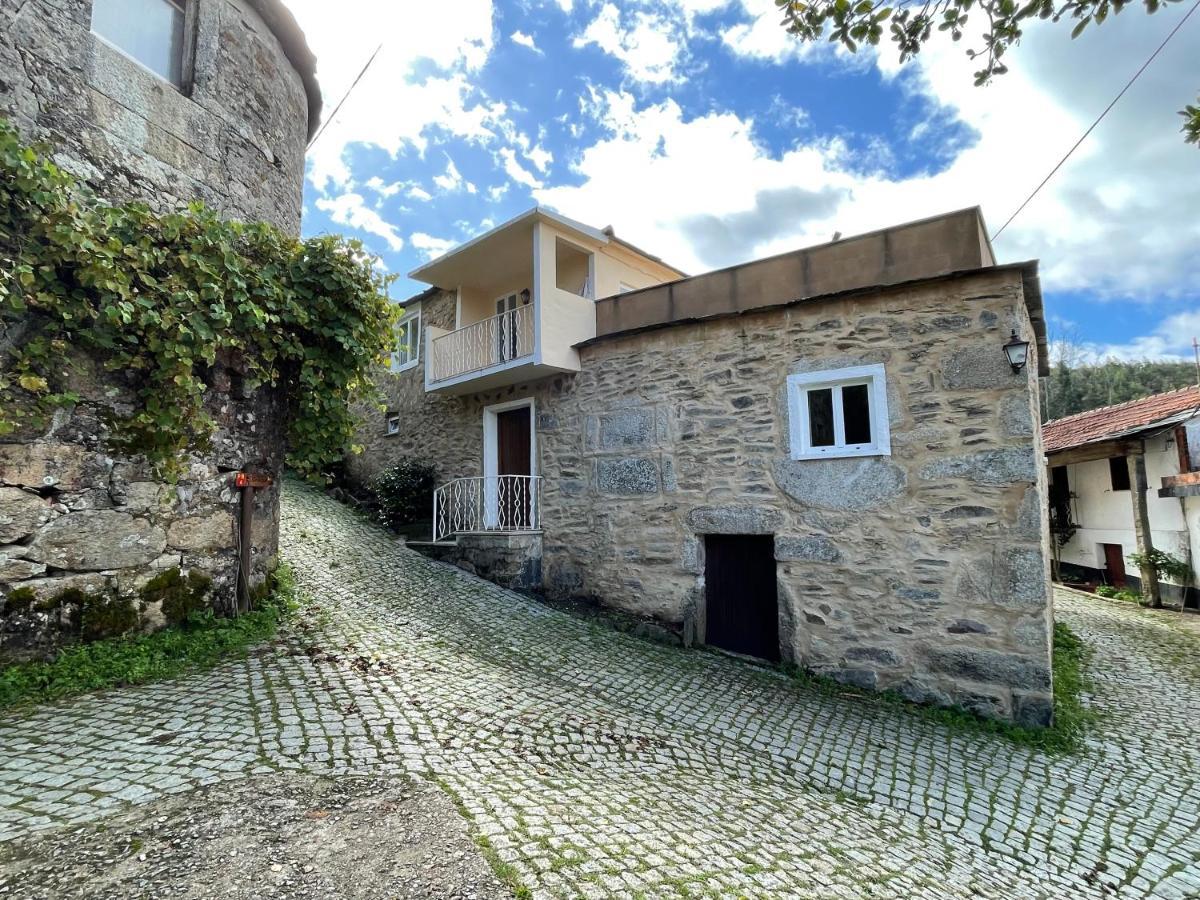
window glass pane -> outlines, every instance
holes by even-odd
[[[842,400],[845,441],[847,445],[870,444],[872,440],[869,398],[869,386],[865,385],[850,385],[842,388]]]
[[[810,445],[814,447],[822,447],[833,446],[835,442],[833,412],[833,396],[832,389],[827,389],[812,390],[807,393],[809,415]]]
[[[400,366],[416,360],[419,337],[418,319],[414,318],[399,324],[397,332],[397,361]]]
[[[160,76],[178,85],[182,82],[182,57],[184,18],[182,3],[176,3],[169,0],[94,0],[92,18],[92,30]]]

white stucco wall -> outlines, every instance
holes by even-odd
[[[1080,528],[1062,550],[1062,562],[1101,570],[1105,568],[1103,544],[1122,545],[1128,574],[1137,576],[1137,568],[1128,557],[1137,552],[1131,492],[1112,490],[1108,459],[1068,466],[1068,479],[1073,498],[1073,520]],[[1154,546],[1192,564],[1194,569],[1200,556],[1200,498],[1160,498],[1157,493],[1163,477],[1179,473],[1178,453],[1172,436],[1166,435],[1147,440],[1146,462],[1148,481],[1147,500]]]

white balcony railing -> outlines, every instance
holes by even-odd
[[[534,307],[530,304],[497,315],[436,338],[431,343],[429,381],[436,382],[477,371],[534,354]]]
[[[459,533],[486,532],[507,533],[540,531],[540,492],[541,476],[502,475],[456,479],[438,488],[434,495],[433,537],[435,542]]]

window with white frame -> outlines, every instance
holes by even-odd
[[[396,328],[396,348],[392,355],[392,372],[398,372],[414,367],[419,362],[420,356],[421,330],[421,311],[419,307],[403,316]]]
[[[399,434],[401,429],[401,416],[397,413],[389,413],[386,419],[385,426],[387,435],[391,436]]]
[[[890,436],[885,371],[881,364],[793,375],[787,378],[790,424],[791,458],[796,459],[811,459],[862,456],[890,455]]]
[[[186,8],[184,0],[93,0],[91,29],[96,34],[146,68],[180,88],[184,83],[184,60],[185,52]]]

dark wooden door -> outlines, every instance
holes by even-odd
[[[497,414],[498,462],[497,475],[531,476],[531,411],[529,407],[522,407]],[[531,496],[532,484],[529,478],[500,478],[497,488],[500,523],[502,527],[524,528],[530,526]]]
[[[708,535],[706,539],[705,581],[706,585],[705,644],[771,661],[779,661],[778,592],[773,537],[756,535]]]
[[[1120,588],[1126,586],[1126,575],[1122,545],[1110,544],[1103,544],[1108,581],[1110,585]]]

